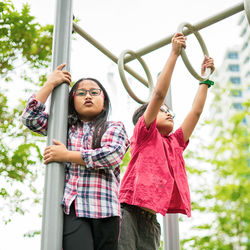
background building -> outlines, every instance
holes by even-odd
[[[250,94],[250,28],[246,17],[243,13],[240,17],[238,24],[240,29],[241,44],[231,47],[226,50],[224,59],[222,64],[216,71],[214,77],[218,87],[221,88],[225,88],[225,89],[219,98],[221,99],[220,106],[216,107],[212,113],[215,118],[218,116],[222,117],[225,122],[232,114],[232,112],[243,110],[243,103],[249,100]],[[249,117],[245,117],[242,123],[249,124]]]

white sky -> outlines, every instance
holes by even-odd
[[[74,15],[80,19],[79,25],[92,36],[117,56],[125,49],[137,50],[164,38],[175,32],[180,23],[187,22],[194,24],[233,6],[242,1],[230,0],[212,0],[208,1],[196,0],[181,0],[177,1],[155,0],[93,0],[89,1],[73,0]],[[110,94],[113,110],[112,119],[123,120],[130,136],[132,132],[131,118],[134,108],[138,106],[133,100],[129,99],[120,81],[117,66],[109,59],[82,38],[76,35],[77,39],[72,42],[71,69],[73,80],[88,76],[96,78],[102,82]],[[33,213],[22,216],[15,216],[9,225],[0,227],[1,242],[0,250],[24,249],[29,250],[40,249],[40,238],[31,239],[23,238],[23,234],[31,230],[39,230],[41,221],[37,216],[37,210]],[[218,68],[222,62],[226,48],[239,44],[239,29],[237,25],[239,14],[233,16],[200,31],[210,54],[214,59]],[[176,127],[180,125],[184,117],[190,109],[197,86],[199,82],[192,77],[179,57],[172,80],[172,88],[173,108],[176,114]],[[31,14],[37,17],[37,21],[43,24],[54,24],[55,8],[55,0],[31,0],[27,1],[19,0],[13,0],[16,6],[21,6],[22,3],[27,2],[31,4]],[[157,74],[162,68],[169,54],[171,44],[155,51],[143,58],[148,66],[155,82]],[[192,36],[188,36],[186,53],[195,68],[198,72],[203,56],[198,43]],[[145,98],[148,93],[133,81],[141,98]],[[144,75],[137,62],[131,64],[140,74]],[[112,86],[108,80],[108,73],[113,76]],[[209,113],[209,105],[204,110],[205,115]]]

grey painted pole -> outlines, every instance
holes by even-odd
[[[46,166],[45,185],[44,189],[43,212],[42,232],[41,241],[41,250],[62,250],[63,220],[63,211],[61,205],[61,201],[63,196],[64,182],[64,169],[62,164],[56,163],[51,163]],[[56,5],[55,20],[53,38],[52,68],[53,70],[60,64],[67,63],[66,69],[69,70],[70,62],[70,49],[72,29],[73,14],[72,13],[72,0],[57,0]],[[50,116],[48,127],[48,135],[47,144],[51,146],[53,138],[66,144],[67,130],[68,98],[69,88],[67,84],[62,84],[54,90],[51,97]]]
[[[179,227],[178,218],[179,218],[178,214],[168,214],[164,217],[163,218],[163,230],[164,246],[164,250],[180,250],[179,235]]]
[[[163,249],[166,250],[180,250],[179,235],[179,227],[178,214],[168,214],[165,216],[163,216],[163,236],[164,244]],[[170,86],[166,97],[165,99],[165,103],[170,109],[174,108],[172,106],[172,99],[171,90],[171,86]]]

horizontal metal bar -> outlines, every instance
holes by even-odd
[[[214,15],[214,16],[206,18],[206,19],[197,23],[193,25],[194,29],[198,31],[206,27],[216,23],[235,14],[244,10],[244,3],[240,3],[224,11]],[[174,33],[169,36],[154,43],[143,48],[134,52],[141,57],[153,51],[171,43],[171,40],[175,33]],[[125,57],[124,62],[125,63],[126,63],[135,59],[131,56],[129,55]],[[189,30],[184,28],[183,35],[187,36],[193,33]]]
[[[117,64],[118,62],[118,57],[116,56],[101,44],[87,33],[81,27],[75,23],[73,23],[73,28],[75,32],[76,32],[90,43],[98,49],[104,54]],[[124,69],[133,76],[139,81],[148,87],[148,82],[133,70],[129,67],[126,65],[124,65]]]
[[[206,19],[197,23],[193,25],[194,29],[198,31],[204,28],[231,16],[239,12],[244,10],[244,3],[240,3],[224,11],[214,15],[214,16],[206,18]],[[108,57],[117,64],[119,59],[111,52],[96,40],[92,37],[79,26],[75,23],[73,23],[73,28],[75,32],[76,32],[84,38]],[[167,37],[158,41],[139,50],[134,52],[140,57],[171,43],[172,38],[175,32]],[[124,69],[142,83],[148,87],[147,81],[138,74],[136,72],[126,65],[126,63],[131,61],[136,58],[130,55],[127,55],[124,59]],[[193,33],[189,30],[184,28],[183,33],[186,37],[187,36]]]

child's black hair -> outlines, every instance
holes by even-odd
[[[133,123],[135,126],[141,116],[143,115],[146,110],[149,103],[146,103],[142,105],[137,109],[135,111],[132,118]],[[164,105],[168,108],[169,108],[165,103]]]
[[[104,106],[103,110],[99,113],[93,122],[94,130],[93,135],[92,148],[95,149],[100,147],[101,139],[107,127],[107,121],[109,113],[111,106],[109,97],[105,89],[99,81],[93,78],[82,78],[77,81],[73,86],[69,94],[69,105],[68,118],[68,122],[69,126],[75,125],[79,122],[81,121],[75,109],[74,102],[74,92],[77,90],[79,83],[85,80],[90,80],[95,82],[101,88],[104,95]]]
[[[133,115],[132,120],[134,125],[136,125],[136,124],[141,116],[143,115],[147,108],[148,104],[149,103],[147,103],[142,105],[137,109],[136,109]]]

